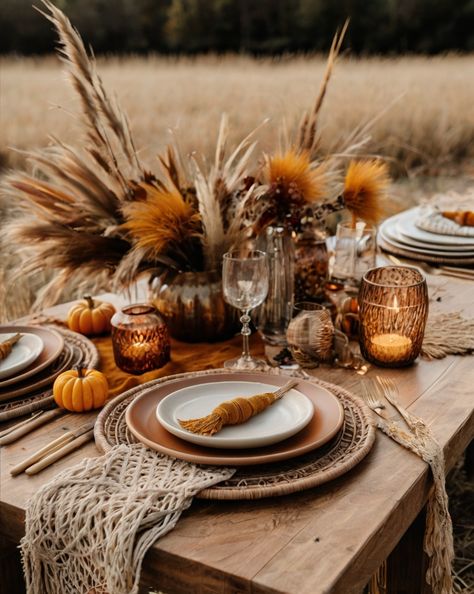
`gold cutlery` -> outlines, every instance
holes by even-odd
[[[40,410],[35,412],[27,419],[21,421],[4,430],[0,431],[0,438],[1,438],[7,435],[18,428],[24,425],[29,423],[34,419],[41,415],[44,412]]]
[[[93,431],[95,420],[86,423],[77,429],[68,431],[27,458],[10,470],[10,475],[15,476],[23,472],[29,475],[35,474],[89,441],[93,439]]]
[[[25,421],[19,423],[0,433],[0,446],[3,446],[12,443],[21,437],[29,433],[35,429],[60,416],[64,415],[66,411],[60,408],[56,408],[47,412],[45,411],[39,411]]]
[[[405,421],[408,427],[418,435],[422,430],[430,432],[424,421],[418,417],[408,412],[398,401],[398,389],[392,379],[379,376],[376,376],[376,385],[378,384],[379,389],[385,398],[399,413]]]

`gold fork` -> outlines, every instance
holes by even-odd
[[[386,414],[383,412],[386,408],[382,401],[378,397],[376,393],[373,388],[373,384],[372,380],[367,380],[362,383],[363,393],[363,397],[367,405],[377,414],[383,418],[386,418]]]
[[[392,379],[380,376],[376,376],[376,385],[378,385],[379,392],[399,413],[403,418],[410,429],[414,430],[416,433],[419,429],[426,428],[426,425],[423,420],[407,411],[398,401],[398,397],[399,393],[398,388]]]

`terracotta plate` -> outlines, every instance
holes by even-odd
[[[43,342],[37,335],[29,333],[22,333],[20,340],[13,345],[10,353],[6,358],[0,361],[0,378],[5,379],[9,377],[14,376],[31,364],[38,358],[43,348]],[[13,337],[14,333],[4,333],[0,332],[0,340],[2,343]]]
[[[43,350],[36,360],[25,369],[13,377],[0,381],[0,389],[4,388],[26,379],[41,371],[51,364],[58,358],[62,351],[64,346],[64,339],[59,333],[53,330],[41,327],[33,326],[21,326],[12,325],[8,326],[0,326],[0,332],[5,333],[14,333],[16,332],[33,334],[39,337],[43,342]]]
[[[60,355],[51,366],[28,378],[23,381],[7,387],[0,390],[0,402],[26,395],[31,394],[41,389],[52,385],[57,376],[63,371],[71,367],[75,360],[80,360],[80,354],[76,353],[77,347],[65,343],[63,350]]]
[[[344,411],[338,399],[326,389],[302,380],[298,384],[297,389],[311,400],[314,406],[314,415],[306,427],[290,438],[273,445],[258,448],[244,449],[222,450],[200,446],[183,440],[169,433],[159,422],[156,417],[156,408],[159,402],[169,394],[177,390],[204,383],[237,381],[263,383],[278,387],[284,385],[289,378],[281,376],[242,372],[236,373],[209,375],[179,380],[153,387],[136,398],[129,406],[126,413],[126,421],[130,430],[137,439],[151,448],[174,457],[197,463],[217,465],[243,466],[270,463],[295,457],[318,448],[335,436],[342,426],[344,417]]]

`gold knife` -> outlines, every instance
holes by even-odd
[[[11,476],[16,476],[24,471],[28,474],[33,474],[46,467],[93,438],[93,428],[96,420],[86,423],[77,429],[68,431],[30,456],[10,470]]]

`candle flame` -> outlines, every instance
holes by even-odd
[[[393,306],[392,304],[393,312],[396,314],[398,314],[400,310],[398,300],[396,295],[394,295],[393,300]]]

